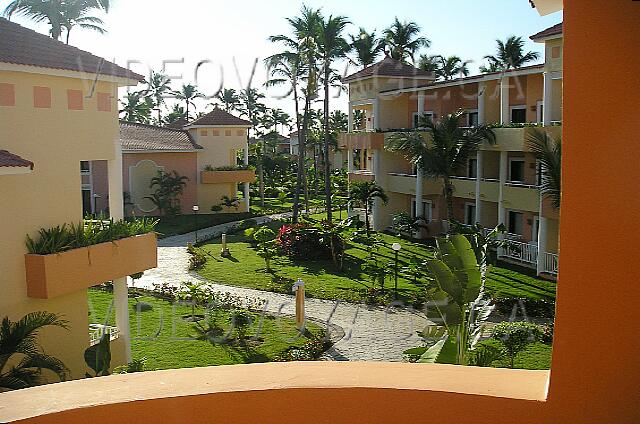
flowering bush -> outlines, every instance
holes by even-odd
[[[278,248],[283,255],[295,260],[307,260],[332,259],[332,254],[331,237],[333,237],[333,242],[336,255],[341,255],[344,249],[343,243],[340,237],[329,233],[306,223],[300,223],[298,224],[289,224],[281,227],[277,236],[276,241]]]

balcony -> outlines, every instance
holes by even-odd
[[[451,177],[454,188],[453,196],[470,199],[475,199],[476,182],[476,178],[460,177]],[[480,183],[480,197],[482,201],[499,202],[499,193],[500,189],[498,180],[484,179]]]
[[[387,183],[385,189],[390,192],[392,192],[410,195],[415,195],[416,191],[416,175],[401,173],[389,173],[387,176]],[[427,178],[423,178],[423,195],[436,195],[442,193],[442,183],[437,180]]]
[[[27,291],[27,295],[33,298],[48,299],[79,291],[104,282],[124,277],[157,267],[157,240],[155,232],[140,235],[47,255],[25,254],[25,260]]]
[[[525,211],[536,212],[540,211],[540,192],[537,185],[529,185],[517,182],[507,182],[504,187],[504,200],[505,208]]]
[[[200,182],[203,184],[212,184],[235,183],[255,182],[255,170],[213,170],[211,171],[201,171],[200,178]]]
[[[369,170],[355,170],[357,171],[352,171],[348,173],[348,180],[349,182],[358,181],[374,181],[375,177],[373,173]]]
[[[530,134],[536,130],[540,131],[543,130],[556,138],[560,136],[562,131],[562,126],[548,126],[546,127],[531,127],[509,128],[494,128],[493,130],[496,136],[496,145],[492,146],[485,143],[482,150],[509,151],[521,152],[530,150],[527,146],[527,139]]]
[[[384,147],[385,133],[369,132],[353,132],[349,133],[339,133],[338,146],[341,149],[349,149],[354,150],[359,149],[376,150],[380,150]]]

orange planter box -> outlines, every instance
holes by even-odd
[[[253,182],[255,179],[255,170],[234,170],[232,171],[201,171],[201,184],[237,183],[242,182]]]
[[[49,255],[25,254],[25,260],[27,291],[28,296],[34,298],[48,299],[86,289],[92,286],[157,267],[157,238],[155,232],[122,239],[112,242],[108,242]]]

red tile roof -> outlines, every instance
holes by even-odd
[[[562,22],[535,34],[531,36],[530,35],[530,39],[535,41],[536,40],[543,39],[551,36],[560,35],[563,33],[563,24]]]
[[[63,43],[50,37],[21,26],[4,18],[0,18],[0,62],[22,65],[27,65],[48,68],[100,74],[142,81],[144,77],[131,71],[90,53]]]
[[[367,67],[342,79],[343,82],[347,82],[363,78],[377,76],[399,77],[412,78],[418,78],[423,79],[427,78],[436,79],[432,72],[423,71],[415,67],[389,57],[385,57],[382,61]]]
[[[253,125],[248,121],[235,116],[217,107],[215,107],[212,111],[189,123],[186,127],[197,126],[229,126],[250,127]]]
[[[27,160],[6,150],[0,150],[0,167],[28,167],[32,170],[34,166],[33,162]]]
[[[183,130],[172,129],[164,127],[120,121],[120,138],[123,151],[164,151],[169,152],[190,151],[202,149],[201,145],[196,144],[189,133]]]

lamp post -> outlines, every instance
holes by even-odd
[[[395,285],[394,289],[395,293],[395,299],[399,298],[398,297],[398,259],[399,251],[401,250],[401,246],[400,244],[396,242],[397,243],[393,243],[391,247],[395,254]]]
[[[197,245],[198,239],[198,215],[199,207],[198,205],[194,205],[192,208],[193,211],[195,216],[195,242]]]

